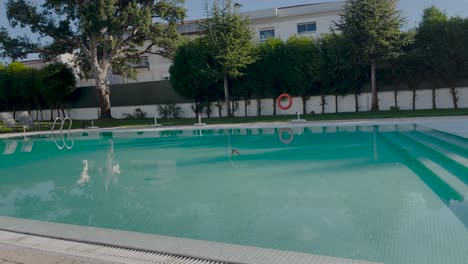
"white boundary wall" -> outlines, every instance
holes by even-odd
[[[123,118],[125,114],[133,113],[136,108],[140,108],[147,113],[147,117],[159,117],[156,109],[156,105],[141,105],[137,106],[112,107],[112,116],[117,119]],[[70,118],[78,120],[94,120],[98,118],[98,108],[76,108],[69,111]],[[453,108],[452,96],[449,89],[436,89],[436,103],[438,109],[446,109]],[[416,109],[432,109],[432,90],[418,90],[416,94]],[[338,96],[338,112],[355,112],[355,100],[354,95]],[[401,110],[412,110],[412,91],[402,91],[398,93],[398,103]],[[379,100],[380,110],[389,110],[394,104],[394,96],[393,92],[379,92]],[[302,99],[299,97],[294,97],[291,109],[284,111],[277,108],[277,115],[293,115],[297,112],[302,113]],[[371,93],[364,93],[358,96],[360,112],[370,111],[371,101]],[[320,96],[313,96],[307,102],[307,110],[309,113],[313,112],[317,114],[321,114]],[[458,103],[459,108],[468,108],[468,87],[457,88],[459,100]],[[271,99],[262,99],[262,115],[265,116],[273,115],[273,105],[274,101]],[[195,114],[191,108],[192,104],[187,103],[183,104],[178,104],[182,109],[182,118],[194,118]],[[335,113],[335,96],[326,96],[325,113]],[[257,116],[257,100],[252,99],[247,107],[248,116]],[[239,107],[234,116],[245,116],[244,109],[244,101],[237,101]],[[211,117],[218,117],[218,110],[213,101],[211,109]],[[50,120],[50,110],[44,110],[43,115],[45,120]],[[31,116],[35,118],[35,111],[32,111]],[[225,109],[223,109],[223,116],[227,115]],[[54,116],[56,115],[56,111],[54,111]],[[206,117],[203,113],[201,116]]]

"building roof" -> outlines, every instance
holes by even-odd
[[[345,5],[345,1],[333,1],[335,2],[330,2],[307,4],[299,5],[282,7],[278,8],[273,8],[258,10],[251,11],[242,13],[248,17],[252,20],[259,19],[277,17],[285,17],[302,15],[306,14],[323,13],[325,12],[340,11],[344,10]]]
[[[345,5],[345,1],[336,1],[332,2],[328,2],[308,4],[290,6],[275,8],[271,8],[244,12],[240,13],[252,20],[271,18],[280,17],[288,17],[309,14],[325,13],[326,12],[340,11],[344,10]],[[193,20],[185,21],[178,25],[178,29],[179,33],[184,34],[195,34],[201,32],[199,25],[203,19],[199,19],[197,20]]]

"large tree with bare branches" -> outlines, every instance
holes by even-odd
[[[23,58],[32,53],[39,53],[43,59],[48,60],[52,59],[58,55],[67,53],[74,54],[74,63],[86,77],[94,79],[98,93],[102,118],[111,118],[110,90],[107,78],[109,72],[118,73],[126,77],[132,77],[135,73],[131,64],[140,62],[142,54],[155,54],[170,58],[179,37],[177,30],[177,22],[181,21],[185,14],[185,10],[182,6],[184,0],[45,0],[43,4],[39,6],[28,0],[8,0],[6,4],[7,16],[11,26],[16,27],[28,28],[31,32],[40,36],[36,41],[27,36],[11,37],[5,28],[0,29],[0,45],[3,49],[2,56],[14,59]]]

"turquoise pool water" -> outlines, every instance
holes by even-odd
[[[197,239],[387,263],[468,263],[468,139],[415,126],[359,126],[355,127],[329,127],[137,132],[94,132],[75,134],[73,148],[59,150],[50,136],[26,139],[19,138],[0,141],[0,215],[21,218]],[[71,138],[67,136],[67,143],[71,146]]]

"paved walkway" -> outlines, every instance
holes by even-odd
[[[21,247],[12,246],[0,243],[0,264],[86,264],[110,264],[110,262],[105,262],[92,259],[84,258],[80,258],[72,256],[66,255],[62,255],[50,252],[43,251]]]

